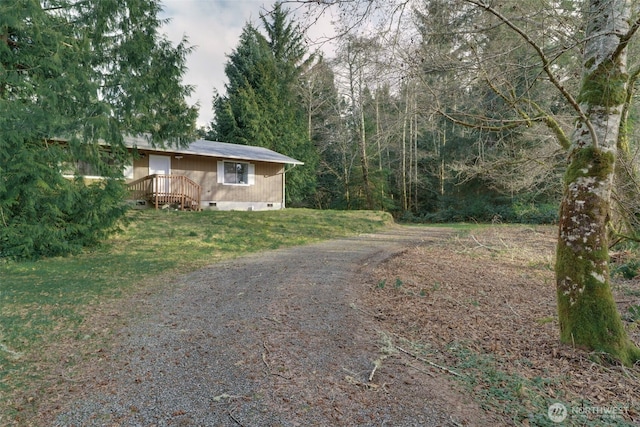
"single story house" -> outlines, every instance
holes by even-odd
[[[287,169],[304,163],[266,148],[202,140],[193,141],[187,148],[155,148],[144,138],[125,138],[126,147],[137,152],[132,165],[125,173],[132,199],[137,208],[173,206],[183,209],[252,210],[284,209],[285,205],[285,176]]]

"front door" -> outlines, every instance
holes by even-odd
[[[166,177],[159,178],[154,180],[154,193],[163,193],[167,194],[170,193],[170,181],[168,177],[171,172],[171,157],[169,156],[156,155],[150,154],[149,157],[149,175],[163,175]]]

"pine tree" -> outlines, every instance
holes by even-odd
[[[287,176],[287,202],[298,205],[309,204],[315,190],[315,176],[317,157],[314,147],[309,138],[306,126],[306,112],[298,90],[299,80],[308,63],[307,52],[303,42],[303,33],[289,18],[289,13],[278,2],[270,14],[260,16],[267,34],[266,38],[250,23],[245,25],[238,45],[229,58],[224,70],[230,82],[226,86],[226,96],[217,95],[214,100],[214,119],[211,136],[223,142],[262,146],[306,162],[305,166],[293,169]]]
[[[147,134],[159,145],[165,141],[185,142],[195,129],[196,108],[187,106],[185,99],[192,89],[181,84],[186,56],[190,50],[185,39],[176,48],[160,33],[159,2],[155,0],[19,0],[0,4],[0,193],[0,256],[21,259],[72,253],[99,242],[115,227],[125,211],[123,201],[122,168],[129,160],[129,155],[123,144],[123,136]],[[94,183],[85,183],[81,178],[67,179],[62,176],[76,160],[83,160],[109,179]],[[112,148],[105,150],[103,142]]]

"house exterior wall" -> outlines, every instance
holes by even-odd
[[[278,209],[283,208],[283,177],[285,165],[277,163],[258,162],[217,158],[185,154],[177,157],[169,153],[157,152],[139,152],[146,155],[134,161],[133,177],[131,181],[143,178],[149,174],[149,154],[171,156],[171,175],[184,175],[202,187],[201,198],[201,208],[206,209],[231,210],[255,210]],[[255,166],[255,177],[252,185],[242,185],[224,184],[218,182],[218,162],[224,160],[250,163]]]

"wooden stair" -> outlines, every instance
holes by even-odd
[[[139,179],[127,184],[130,194],[129,198],[133,200],[144,200],[150,202],[156,209],[160,208],[176,206],[182,210],[201,210],[200,202],[201,200],[201,186],[185,176],[179,175],[168,175],[154,174]]]

